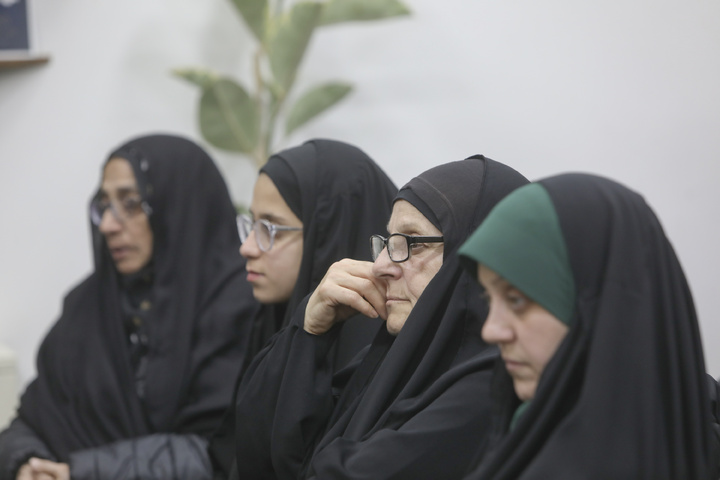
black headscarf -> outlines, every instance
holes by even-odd
[[[496,449],[468,479],[610,479],[712,479],[710,413],[700,333],[690,291],[679,262],[655,215],[640,195],[612,181],[591,175],[566,174],[539,181],[553,203],[567,249],[575,285],[575,303],[568,333],[541,376],[535,396],[510,433],[501,438]],[[497,388],[500,433],[505,433],[518,401],[506,371],[500,370]]]
[[[122,304],[124,280],[117,272],[102,234],[92,225],[95,271],[65,298],[62,315],[42,343],[37,360],[38,375],[23,395],[18,415],[43,439],[59,460],[66,460],[69,452],[157,432],[194,433],[204,435],[212,433],[231,399],[233,382],[246,353],[256,304],[244,276],[244,262],[238,253],[239,243],[234,208],[222,177],[211,159],[199,146],[186,139],[166,134],[136,138],[111,153],[107,160],[118,157],[130,161],[142,196],[151,208],[150,223],[153,233],[152,281],[149,308],[145,314],[148,344],[144,399],[137,396]]]
[[[303,223],[303,255],[297,282],[288,304],[265,307],[266,313],[258,318],[256,329],[262,335],[256,336],[255,347],[259,349],[278,329],[287,325],[300,302],[313,291],[333,263],[343,258],[370,260],[369,236],[383,230],[390,215],[392,200],[397,191],[396,187],[375,162],[357,147],[334,140],[316,139],[272,155],[260,172],[269,176],[290,208]],[[344,364],[364,346],[370,343],[380,322],[364,319],[360,322],[350,321],[344,326],[338,349],[338,365]]]
[[[472,371],[491,371],[497,354],[480,340],[480,326],[487,313],[487,303],[481,299],[481,289],[461,268],[455,253],[461,243],[481,222],[496,203],[527,180],[515,170],[482,156],[474,156],[462,161],[445,164],[427,171],[412,180],[399,191],[397,198],[409,201],[440,229],[444,237],[444,263],[425,290],[394,341],[384,327],[380,330],[363,362],[349,383],[336,407],[331,426],[318,445],[310,464],[309,475],[323,478],[331,472],[346,471],[363,462],[351,456],[364,449],[362,457],[373,463],[364,467],[363,472],[372,472],[373,478],[393,478],[402,471],[403,478],[450,478],[467,468],[473,453],[472,439],[436,438],[437,444],[414,449],[414,458],[388,454],[375,449],[393,449],[381,440],[374,446],[361,442],[377,434],[382,439],[382,431],[393,431],[408,423],[418,412],[431,407],[434,400]],[[479,398],[469,399],[477,411],[483,412],[490,403]],[[466,411],[457,411],[457,419],[472,415]],[[477,432],[476,441],[483,437],[483,432]]]

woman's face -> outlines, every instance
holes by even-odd
[[[122,218],[117,218],[110,207],[104,211],[98,230],[104,235],[109,250],[117,270],[122,274],[129,274],[136,273],[146,265],[152,257],[153,251],[153,234],[147,214],[141,210],[130,215],[123,215],[125,205],[132,204],[139,205],[142,200],[132,168],[129,162],[122,158],[113,158],[105,165],[99,196],[101,203],[112,204],[115,211],[119,212]]]
[[[542,372],[568,331],[568,327],[540,305],[530,299],[506,280],[485,266],[478,264],[478,279],[485,289],[489,298],[490,310],[482,330],[482,337],[488,343],[498,345],[507,370],[513,380],[515,392],[521,400],[525,401],[533,399]]]
[[[390,334],[398,335],[418,299],[422,294],[425,288],[439,270],[443,262],[443,243],[413,244],[410,257],[407,261],[400,263],[391,262],[386,247],[375,260],[372,273],[386,285],[386,304],[388,315],[386,326]],[[441,236],[442,234],[424,215],[411,204],[404,200],[398,200],[394,204],[390,220],[387,227],[389,234],[400,233],[416,236]]]
[[[247,260],[247,280],[252,284],[254,297],[261,303],[268,304],[285,302],[289,300],[296,284],[302,259],[303,245],[303,236],[301,231],[277,231],[272,248],[266,252],[261,251],[256,242],[254,229],[240,248],[240,252]],[[253,220],[263,219],[280,226],[302,227],[302,223],[286,203],[270,177],[261,172],[255,184],[250,210]]]

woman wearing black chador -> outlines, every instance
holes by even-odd
[[[210,157],[195,143],[169,134],[136,138],[112,152],[103,166],[100,188],[91,203],[90,212],[95,271],[66,296],[61,316],[41,344],[37,361],[37,376],[22,396],[18,414],[9,428],[0,435],[0,479],[31,478],[38,471],[75,480],[90,478],[208,478],[210,467],[205,450],[206,438],[216,429],[232,396],[232,382],[246,358],[257,303],[245,278],[244,260],[238,255],[239,241],[235,212],[224,181]]]
[[[689,287],[675,253],[654,213],[640,195],[613,181],[592,175],[567,174],[551,177],[516,190],[499,204],[460,250],[470,270],[485,287],[492,307],[482,330],[483,339],[498,346],[503,360],[498,370],[493,397],[497,408],[497,424],[490,452],[485,454],[468,479],[588,479],[707,480],[717,477],[717,462],[713,455],[712,417],[700,333]]]

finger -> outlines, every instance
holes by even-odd
[[[25,462],[21,467],[18,472],[16,478],[16,480],[34,480],[33,477],[33,473],[31,468],[29,464]]]
[[[370,305],[375,313],[371,318],[381,317],[384,321],[387,317],[386,308],[386,292],[384,286],[380,286],[370,279],[364,278],[355,277],[346,279],[346,284],[343,285],[344,287],[354,291],[367,303]],[[359,310],[364,314],[364,311]]]
[[[62,478],[61,477],[57,477],[51,474],[47,473],[37,473],[32,477],[33,479],[34,480],[62,480]]]
[[[386,320],[386,286],[384,281],[375,277],[372,271],[373,265],[371,262],[367,262],[348,259],[344,259],[331,266],[323,280],[328,285],[336,284],[356,291],[367,300],[380,317]]]
[[[356,312],[371,318],[376,318],[380,316],[377,311],[373,306],[357,289],[351,288],[338,287],[333,295],[334,306],[338,312],[346,312],[340,315],[340,319],[344,320]]]
[[[61,479],[65,478],[63,475],[67,467],[66,465],[48,460],[36,458],[31,458],[29,462],[36,480],[46,479],[45,477],[52,479]]]

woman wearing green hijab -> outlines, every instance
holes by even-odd
[[[468,479],[582,479],[714,479],[710,409],[699,329],[689,288],[674,252],[655,215],[639,195],[610,180],[590,175],[570,174],[552,177],[518,189],[499,203],[459,252],[485,289],[492,307],[482,331],[484,340],[499,346],[503,361],[497,373],[495,398],[500,412],[494,444]]]

